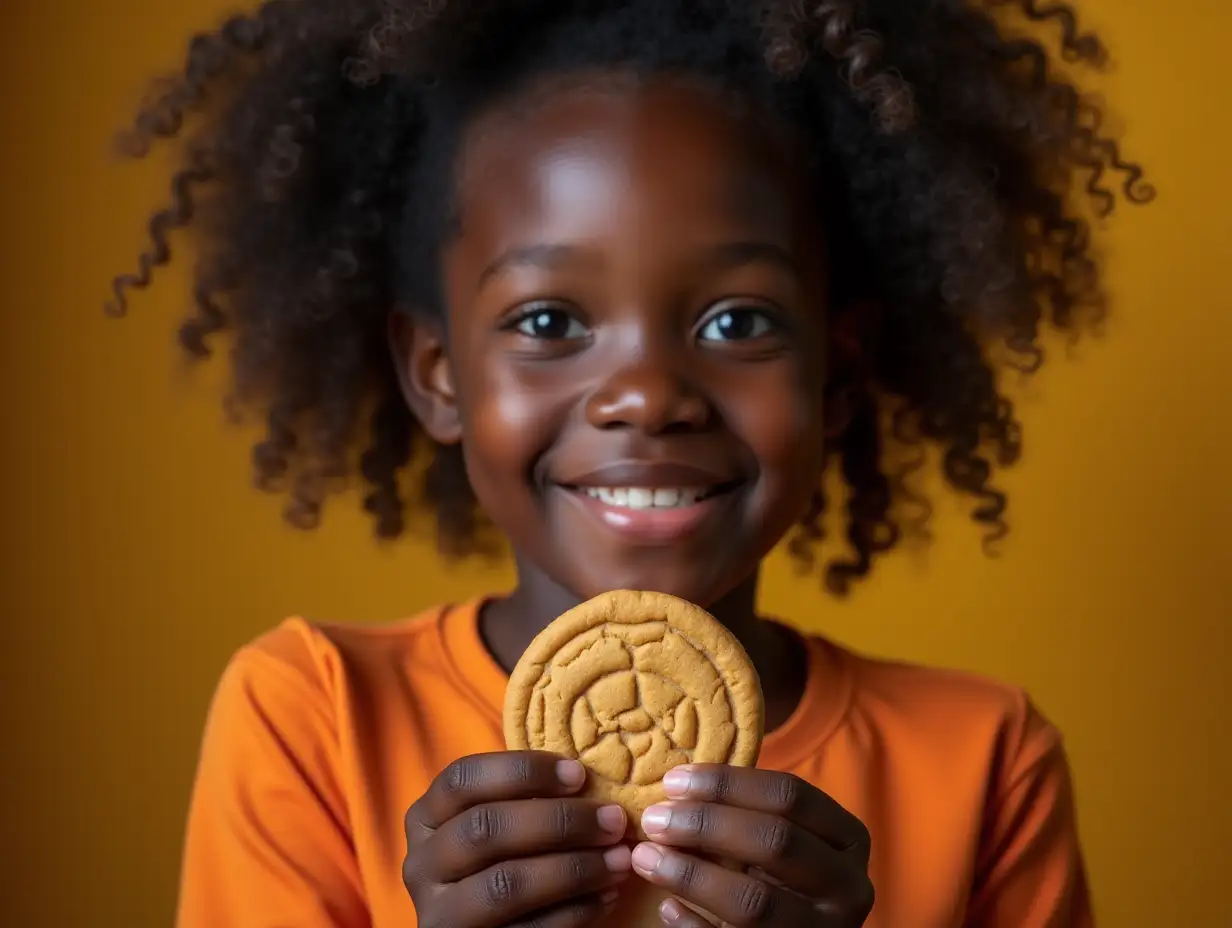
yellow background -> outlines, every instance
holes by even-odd
[[[0,924],[16,926],[160,926],[170,924],[184,809],[207,697],[229,652],[288,613],[360,620],[387,619],[508,581],[475,566],[439,571],[422,544],[378,551],[352,500],[336,504],[316,535],[295,535],[278,521],[278,503],[249,489],[248,434],[223,428],[217,367],[185,378],[172,347],[174,325],[186,300],[185,271],[174,272],[120,324],[103,320],[99,310],[112,271],[130,268],[148,209],[165,189],[157,170],[116,166],[107,156],[111,130],[127,119],[149,71],[176,63],[189,27],[213,23],[223,0],[3,0],[0,13],[0,380],[3,435],[2,629],[4,830]],[[896,555],[846,604],[835,604],[776,561],[765,596],[767,607],[871,652],[971,668],[1026,685],[1068,736],[1098,913],[1109,926],[1231,926],[1232,752],[1229,748],[1232,496],[1226,471],[1232,448],[1232,228],[1227,173],[1232,6],[1223,0],[1086,0],[1086,19],[1109,40],[1120,66],[1094,86],[1113,95],[1129,129],[1130,154],[1148,164],[1162,196],[1149,210],[1122,210],[1107,240],[1117,312],[1106,337],[1052,363],[1021,397],[1028,438],[1025,461],[1003,483],[1012,493],[1013,534],[1001,560],[986,560],[957,500],[942,500],[935,526],[941,541],[925,555]]]

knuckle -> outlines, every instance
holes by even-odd
[[[515,868],[502,866],[493,870],[487,875],[482,884],[483,902],[490,908],[499,908],[507,905],[517,897],[520,890],[520,879]]]
[[[580,926],[591,923],[595,920],[598,908],[596,904],[583,901],[576,901],[569,904],[558,911],[559,918],[553,924],[552,928],[559,926]],[[548,928],[545,921],[544,928]]]
[[[775,896],[770,887],[759,880],[747,880],[741,887],[735,901],[741,923],[750,924],[774,923]]]
[[[701,862],[691,856],[681,856],[678,863],[676,876],[678,884],[684,887],[697,887],[702,880]]]
[[[401,871],[403,883],[408,892],[413,895],[418,882],[419,870],[418,866],[411,856],[407,855],[403,861]]]
[[[789,814],[799,807],[804,790],[802,781],[794,775],[787,774],[771,778],[769,786],[769,798],[774,807],[784,814]]]
[[[472,758],[463,758],[454,761],[446,769],[441,781],[444,791],[449,794],[464,794],[474,789],[479,782],[480,778],[478,762]]]
[[[593,875],[593,872],[589,857],[579,854],[566,856],[563,863],[565,880],[571,885],[589,882]]]
[[[409,843],[413,834],[417,829],[417,825],[419,821],[418,801],[409,807],[404,814],[403,821],[404,833]]]
[[[576,808],[572,804],[565,802],[558,802],[553,804],[549,816],[549,827],[551,837],[560,842],[564,842],[574,834],[578,824],[578,817]]]
[[[865,875],[849,889],[841,900],[819,900],[814,903],[815,911],[827,922],[854,928],[864,925],[875,904],[875,891],[871,880]]]
[[[404,886],[413,899],[417,899],[425,891],[431,888],[434,874],[431,866],[432,856],[423,854],[422,850],[409,849],[402,862],[401,873]]]
[[[509,760],[508,775],[512,783],[523,784],[530,782],[534,775],[534,767],[530,755],[523,753],[512,753],[508,755]]]
[[[734,788],[732,779],[727,769],[721,767],[712,771],[709,778],[709,798],[718,803],[724,803],[730,798]]]
[[[494,839],[499,833],[501,829],[500,816],[496,810],[489,806],[480,806],[472,809],[465,815],[460,828],[460,839],[462,844],[469,848],[476,848]]]
[[[867,826],[861,821],[857,819],[855,830],[857,847],[864,849],[871,848],[872,839],[871,834]]]
[[[875,902],[875,890],[872,881],[865,876],[858,891],[854,902],[855,914],[859,920],[855,924],[863,924],[864,920],[873,909]]]
[[[507,928],[570,928],[570,926],[581,926],[593,921],[595,916],[595,908],[581,901],[577,901],[554,908],[549,913],[541,913],[530,916],[525,920],[519,921]]]
[[[773,818],[759,827],[755,836],[756,844],[767,859],[778,859],[788,856],[795,837],[795,832],[793,828],[786,820],[779,818]]]
[[[594,918],[598,907],[597,902],[593,901],[577,900],[566,907],[566,917],[562,920],[570,924],[576,924],[580,925]]]
[[[695,836],[704,836],[713,830],[713,817],[704,805],[691,805],[680,808],[673,813],[672,825],[684,833]]]

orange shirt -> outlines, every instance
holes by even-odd
[[[481,644],[476,603],[432,611],[402,624],[378,628],[315,626],[293,619],[239,652],[225,671],[210,712],[189,815],[177,928],[414,928],[415,912],[401,881],[404,812],[445,765],[460,756],[503,749],[501,711],[507,677]],[[882,928],[985,926],[992,928],[1083,928],[1092,924],[1076,829],[1070,779],[1059,735],[1020,691],[969,675],[868,659],[813,637],[805,696],[790,719],[766,737],[759,766],[796,773],[835,798],[864,822],[872,834],[871,872],[878,899],[867,925]]]

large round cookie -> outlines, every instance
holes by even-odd
[[[661,779],[672,768],[684,763],[717,763],[750,767],[756,762],[763,734],[763,699],[758,675],[742,646],[728,630],[703,609],[675,597],[652,592],[616,591],[591,599],[557,618],[533,640],[513,671],[506,694],[503,731],[510,750],[544,750],[580,760],[589,770],[585,795],[620,804],[628,811],[632,838],[644,840],[639,821],[646,807],[664,798]]]

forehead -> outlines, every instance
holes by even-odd
[[[678,81],[600,78],[545,85],[478,116],[463,139],[456,177],[461,232],[503,239],[539,234],[582,235],[597,222],[614,221],[631,228],[646,222],[707,225],[718,235],[726,227],[789,239],[801,221],[802,177],[797,150],[767,117],[699,85]],[[509,242],[493,241],[493,248]]]

